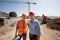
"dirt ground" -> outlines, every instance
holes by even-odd
[[[8,40],[11,35],[12,37],[13,29],[15,27],[10,27],[6,25],[7,26],[4,26],[0,27],[0,40]],[[11,38],[9,39],[11,40]]]
[[[60,31],[53,30],[46,28],[46,25],[42,25],[40,26],[41,30],[41,36],[40,40],[60,40]],[[14,38],[15,32],[15,27],[11,27],[5,26],[7,27],[1,27],[0,30],[0,40],[12,40],[13,36]],[[28,30],[27,35],[27,40],[29,40],[29,34],[28,36],[29,32]],[[22,38],[21,40],[23,40]],[[4,29],[3,30],[3,28],[4,28]]]

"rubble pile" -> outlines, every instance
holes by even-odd
[[[60,31],[60,18],[56,19],[55,19],[48,23],[47,23],[46,27],[53,29],[58,30]]]

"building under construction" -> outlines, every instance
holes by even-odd
[[[7,22],[7,18],[9,15],[7,13],[0,11],[0,26],[2,26],[6,24]]]

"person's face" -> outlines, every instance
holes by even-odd
[[[31,15],[29,16],[32,21],[34,19],[34,15]]]
[[[26,19],[26,16],[22,16],[23,19]]]

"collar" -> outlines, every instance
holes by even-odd
[[[30,20],[31,22],[35,22],[35,18],[34,20]]]

